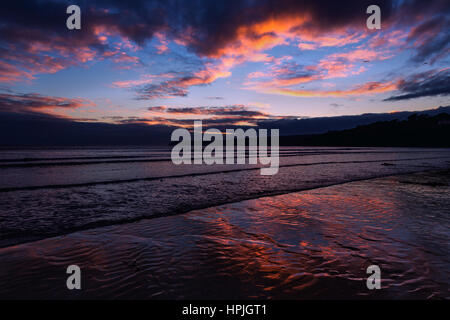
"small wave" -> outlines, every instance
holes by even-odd
[[[105,184],[126,183],[142,181],[148,181],[184,177],[193,177],[203,175],[207,175],[225,173],[232,173],[236,172],[260,170],[261,166],[252,166],[254,167],[249,167],[233,169],[208,171],[209,172],[199,172],[183,174],[160,176],[144,177],[140,178],[113,180],[95,181],[91,182],[72,184],[56,184],[32,186],[6,187],[0,188],[0,192],[7,192],[27,190],[49,189],[60,188],[64,188],[81,187]],[[280,168],[286,168],[293,167],[326,165],[337,164],[348,164],[375,163],[388,161],[395,162],[439,159],[444,158],[450,158],[450,157],[420,157],[422,158],[417,158],[378,160],[365,160],[357,161],[359,160],[347,161],[331,161],[308,163],[300,163],[279,165]],[[154,160],[158,162],[163,160]]]
[[[95,164],[131,163],[150,162],[171,161],[170,152],[164,152],[160,154],[144,155],[106,156],[69,157],[45,158],[22,158],[0,159],[0,168],[25,168],[38,167],[61,166],[71,166]],[[339,155],[343,154],[347,155],[356,154],[392,154],[392,151],[372,150],[365,150],[345,152],[341,149],[337,150],[330,150],[324,149],[319,151],[316,149],[309,149],[298,151],[292,151],[284,149],[280,149],[279,155],[281,158],[318,155]],[[417,153],[417,151],[404,150],[400,150],[395,152],[397,154]],[[448,151],[425,150],[420,153],[439,153],[441,152],[445,153]],[[234,157],[235,159],[240,158],[248,159],[248,152],[245,157]]]

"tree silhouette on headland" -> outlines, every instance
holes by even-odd
[[[406,120],[401,121],[397,120],[378,122],[367,125],[358,126],[352,129],[337,131],[330,131],[324,134],[284,136],[280,138],[280,144],[286,146],[363,146],[386,147],[450,147],[450,115],[447,113],[442,113],[435,116],[413,114]]]

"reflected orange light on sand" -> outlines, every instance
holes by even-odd
[[[214,245],[216,251],[221,252],[229,265],[234,265],[233,270],[237,270],[241,277],[258,277],[262,275],[266,282],[260,283],[266,292],[277,291],[282,287],[282,291],[301,295],[301,292],[319,284],[322,277],[333,277],[332,273],[358,273],[356,269],[363,261],[348,266],[349,261],[358,261],[357,252],[362,255],[373,249],[366,239],[367,225],[374,224],[382,232],[389,231],[391,219],[395,219],[395,204],[373,194],[366,197],[356,194],[334,193],[320,194],[313,192],[306,192],[248,201],[246,207],[240,208],[236,205],[224,211],[217,212],[205,221],[205,233],[214,230],[214,236],[207,237]],[[284,284],[274,286],[274,282],[280,282]],[[344,266],[350,270],[341,270]]]

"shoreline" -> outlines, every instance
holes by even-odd
[[[416,171],[417,169],[405,172],[397,173],[389,173],[381,174],[367,178],[368,177],[354,178],[351,180],[347,180],[323,184],[318,186],[289,189],[278,191],[267,192],[259,195],[252,195],[248,197],[242,197],[238,200],[220,201],[204,205],[196,206],[186,210],[175,211],[168,213],[167,212],[150,216],[140,216],[135,218],[118,221],[104,221],[94,222],[81,227],[67,229],[62,233],[48,233],[45,237],[41,236],[30,237],[28,241],[26,238],[21,241],[17,239],[0,239],[0,249],[22,244],[43,240],[50,238],[67,235],[73,233],[111,226],[118,226],[141,221],[162,218],[169,216],[175,216],[185,214],[195,210],[203,210],[218,206],[230,204],[238,202],[257,199],[265,197],[270,197],[325,188],[355,182],[405,175],[409,175],[417,173],[440,172],[450,171],[450,168],[445,169],[441,168],[431,168],[424,170]],[[160,178],[150,178],[146,179],[136,179],[136,181],[124,181],[119,183],[124,183],[146,181],[153,181],[160,180]],[[214,172],[209,173],[199,174],[201,176],[219,174]],[[102,184],[116,184],[117,182],[101,183]],[[176,176],[170,178],[184,178],[184,176]],[[257,168],[247,170],[259,170]],[[97,185],[100,183],[94,183],[91,185]],[[16,236],[21,237],[20,232]],[[381,161],[372,161],[376,163]],[[385,163],[379,163],[383,166]],[[386,164],[390,166],[390,162]]]
[[[441,228],[449,223],[446,216],[441,217],[443,226],[431,226],[418,215],[412,226],[418,225],[413,237],[431,247],[420,248],[403,234],[412,232],[400,223],[401,232],[392,233],[390,222],[379,226],[380,220],[399,216],[403,222],[415,216],[422,212],[430,215],[430,199],[443,201],[441,210],[431,207],[433,214],[440,215],[448,200],[436,197],[448,191],[450,170],[432,170],[367,179],[307,190],[268,196],[190,211],[186,213],[91,229],[2,248],[0,252],[1,258],[15,274],[8,274],[8,270],[0,272],[1,298],[50,298],[65,299],[88,298],[165,298],[174,299],[211,297],[219,299],[232,297],[237,292],[242,292],[240,298],[279,298],[298,299],[339,297],[343,293],[328,288],[332,285],[344,286],[347,298],[363,299],[392,297],[397,298],[449,298],[439,289],[441,280],[448,288],[448,256],[434,243],[439,240],[423,232],[422,227],[438,229],[441,237],[448,237],[448,231]],[[392,274],[400,274],[408,260],[422,257],[412,283],[425,282],[419,285],[419,290],[405,295],[396,289],[395,277],[391,276],[387,281],[389,290],[378,292],[363,290],[364,264],[377,262],[389,269],[394,264]],[[64,289],[65,267],[70,263],[79,263],[86,278],[86,289],[76,293]],[[443,269],[443,279],[426,279],[419,269],[431,261],[433,268]],[[196,281],[204,285],[214,280],[225,288],[222,294],[197,286]],[[424,196],[423,210],[408,201],[412,194]],[[31,280],[37,287],[24,291]],[[383,255],[391,255],[391,263],[384,259]],[[122,293],[113,288],[126,286]],[[408,281],[404,283],[399,285],[409,287]],[[427,261],[428,252],[434,252]],[[227,287],[230,280],[235,285]],[[32,271],[26,268],[32,264]],[[388,235],[389,241],[382,240]]]

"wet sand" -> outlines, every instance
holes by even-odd
[[[296,299],[370,299],[374,298],[403,299],[449,298],[450,278],[450,172],[446,170],[403,175],[353,182],[305,191],[232,203],[179,215],[148,219],[126,224],[92,229],[0,249],[0,298],[87,299],[99,298],[188,299],[234,299],[249,298]],[[66,267],[73,263],[82,269],[82,290],[71,290],[66,289]],[[366,268],[373,264],[379,265],[382,272],[382,290],[368,290],[366,286]]]

